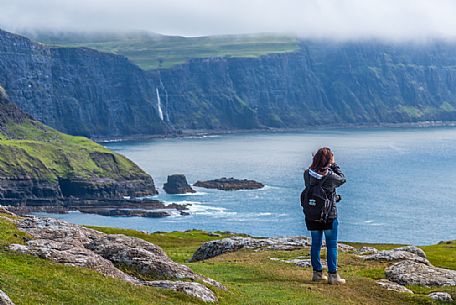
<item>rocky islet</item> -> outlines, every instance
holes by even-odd
[[[197,181],[194,186],[206,188],[211,189],[215,189],[228,191],[239,190],[251,190],[260,189],[264,187],[265,185],[261,183],[254,180],[244,179],[237,179],[232,177],[230,178],[223,177],[223,178],[201,181]]]

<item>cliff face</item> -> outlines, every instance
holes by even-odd
[[[71,199],[95,200],[100,199],[120,199],[124,196],[139,196],[155,194],[156,190],[152,178],[128,159],[120,155],[116,154],[86,138],[69,136],[56,131],[35,120],[20,110],[8,100],[4,90],[0,86],[0,203],[4,205],[56,205],[60,200]]]
[[[371,42],[341,43],[302,41],[297,52],[246,58],[224,58],[192,59],[188,63],[168,69],[143,71],[124,57],[83,48],[50,48],[30,41],[23,37],[0,31],[0,84],[4,84],[13,99],[21,108],[41,121],[59,130],[73,134],[106,137],[167,133],[175,129],[246,129],[264,127],[292,128],[319,125],[330,125],[417,122],[431,120],[456,121],[456,49],[454,44],[435,42],[424,45],[413,44],[401,45]]]
[[[0,31],[0,82],[6,89],[14,102],[37,119],[61,131],[75,135],[96,136],[115,136],[135,134],[164,134],[169,128],[159,119],[155,89],[144,76],[143,71],[123,57],[83,48],[50,48],[14,34]]]
[[[456,120],[456,49],[450,45],[442,44],[402,46],[394,46],[382,44],[354,43],[338,44],[309,42],[302,44],[300,52],[271,55],[255,58],[237,58],[194,60],[178,68],[149,72],[156,77],[160,77],[170,96],[167,110],[172,125],[181,128],[222,128],[227,125],[219,119],[242,118],[242,123],[235,126],[242,128],[258,126],[279,127],[301,127],[310,125],[412,122],[430,120]],[[233,114],[230,109],[242,109],[242,113]]]

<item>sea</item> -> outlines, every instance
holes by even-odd
[[[169,138],[102,143],[107,147],[128,157],[152,176],[159,191],[159,195],[151,197],[169,203],[190,204],[190,216],[175,215],[161,218],[111,217],[72,212],[64,215],[39,213],[79,224],[128,228],[149,232],[200,229],[210,231],[228,231],[266,237],[308,235],[299,198],[303,187],[303,172],[310,164],[313,152],[324,146],[330,147],[335,154],[335,159],[347,177],[347,183],[338,190],[343,199],[338,203],[339,241],[413,244],[422,245],[456,239],[456,127],[432,127],[428,128],[382,128],[316,129],[305,131],[281,132],[263,132]],[[168,195],[161,189],[169,174],[185,174],[191,185],[197,181],[226,177],[253,179],[265,184],[264,188],[256,190],[222,191],[195,187],[196,193],[185,195]]]

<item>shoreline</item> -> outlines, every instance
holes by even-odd
[[[387,123],[381,123],[375,124],[371,123],[367,124],[345,124],[323,125],[294,128],[271,128],[271,127],[247,129],[192,129],[176,130],[176,132],[164,134],[136,135],[129,136],[107,137],[91,137],[89,138],[98,143],[104,144],[120,142],[139,141],[146,141],[156,139],[172,139],[198,137],[218,136],[229,135],[253,134],[258,133],[272,133],[303,132],[323,130],[326,129],[330,130],[345,129],[371,129],[389,128],[393,129],[408,128],[420,128],[425,129],[429,128],[450,127],[456,127],[456,121],[421,121],[419,122]]]

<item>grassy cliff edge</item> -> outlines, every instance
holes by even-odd
[[[53,199],[66,197],[101,198],[120,198],[124,196],[134,196],[147,195],[156,193],[152,178],[129,159],[110,150],[86,138],[66,135],[51,128],[35,120],[20,110],[10,102],[4,90],[0,86],[0,183],[2,187],[0,195],[3,204],[8,204],[8,199],[12,202],[19,200],[36,199]]]

